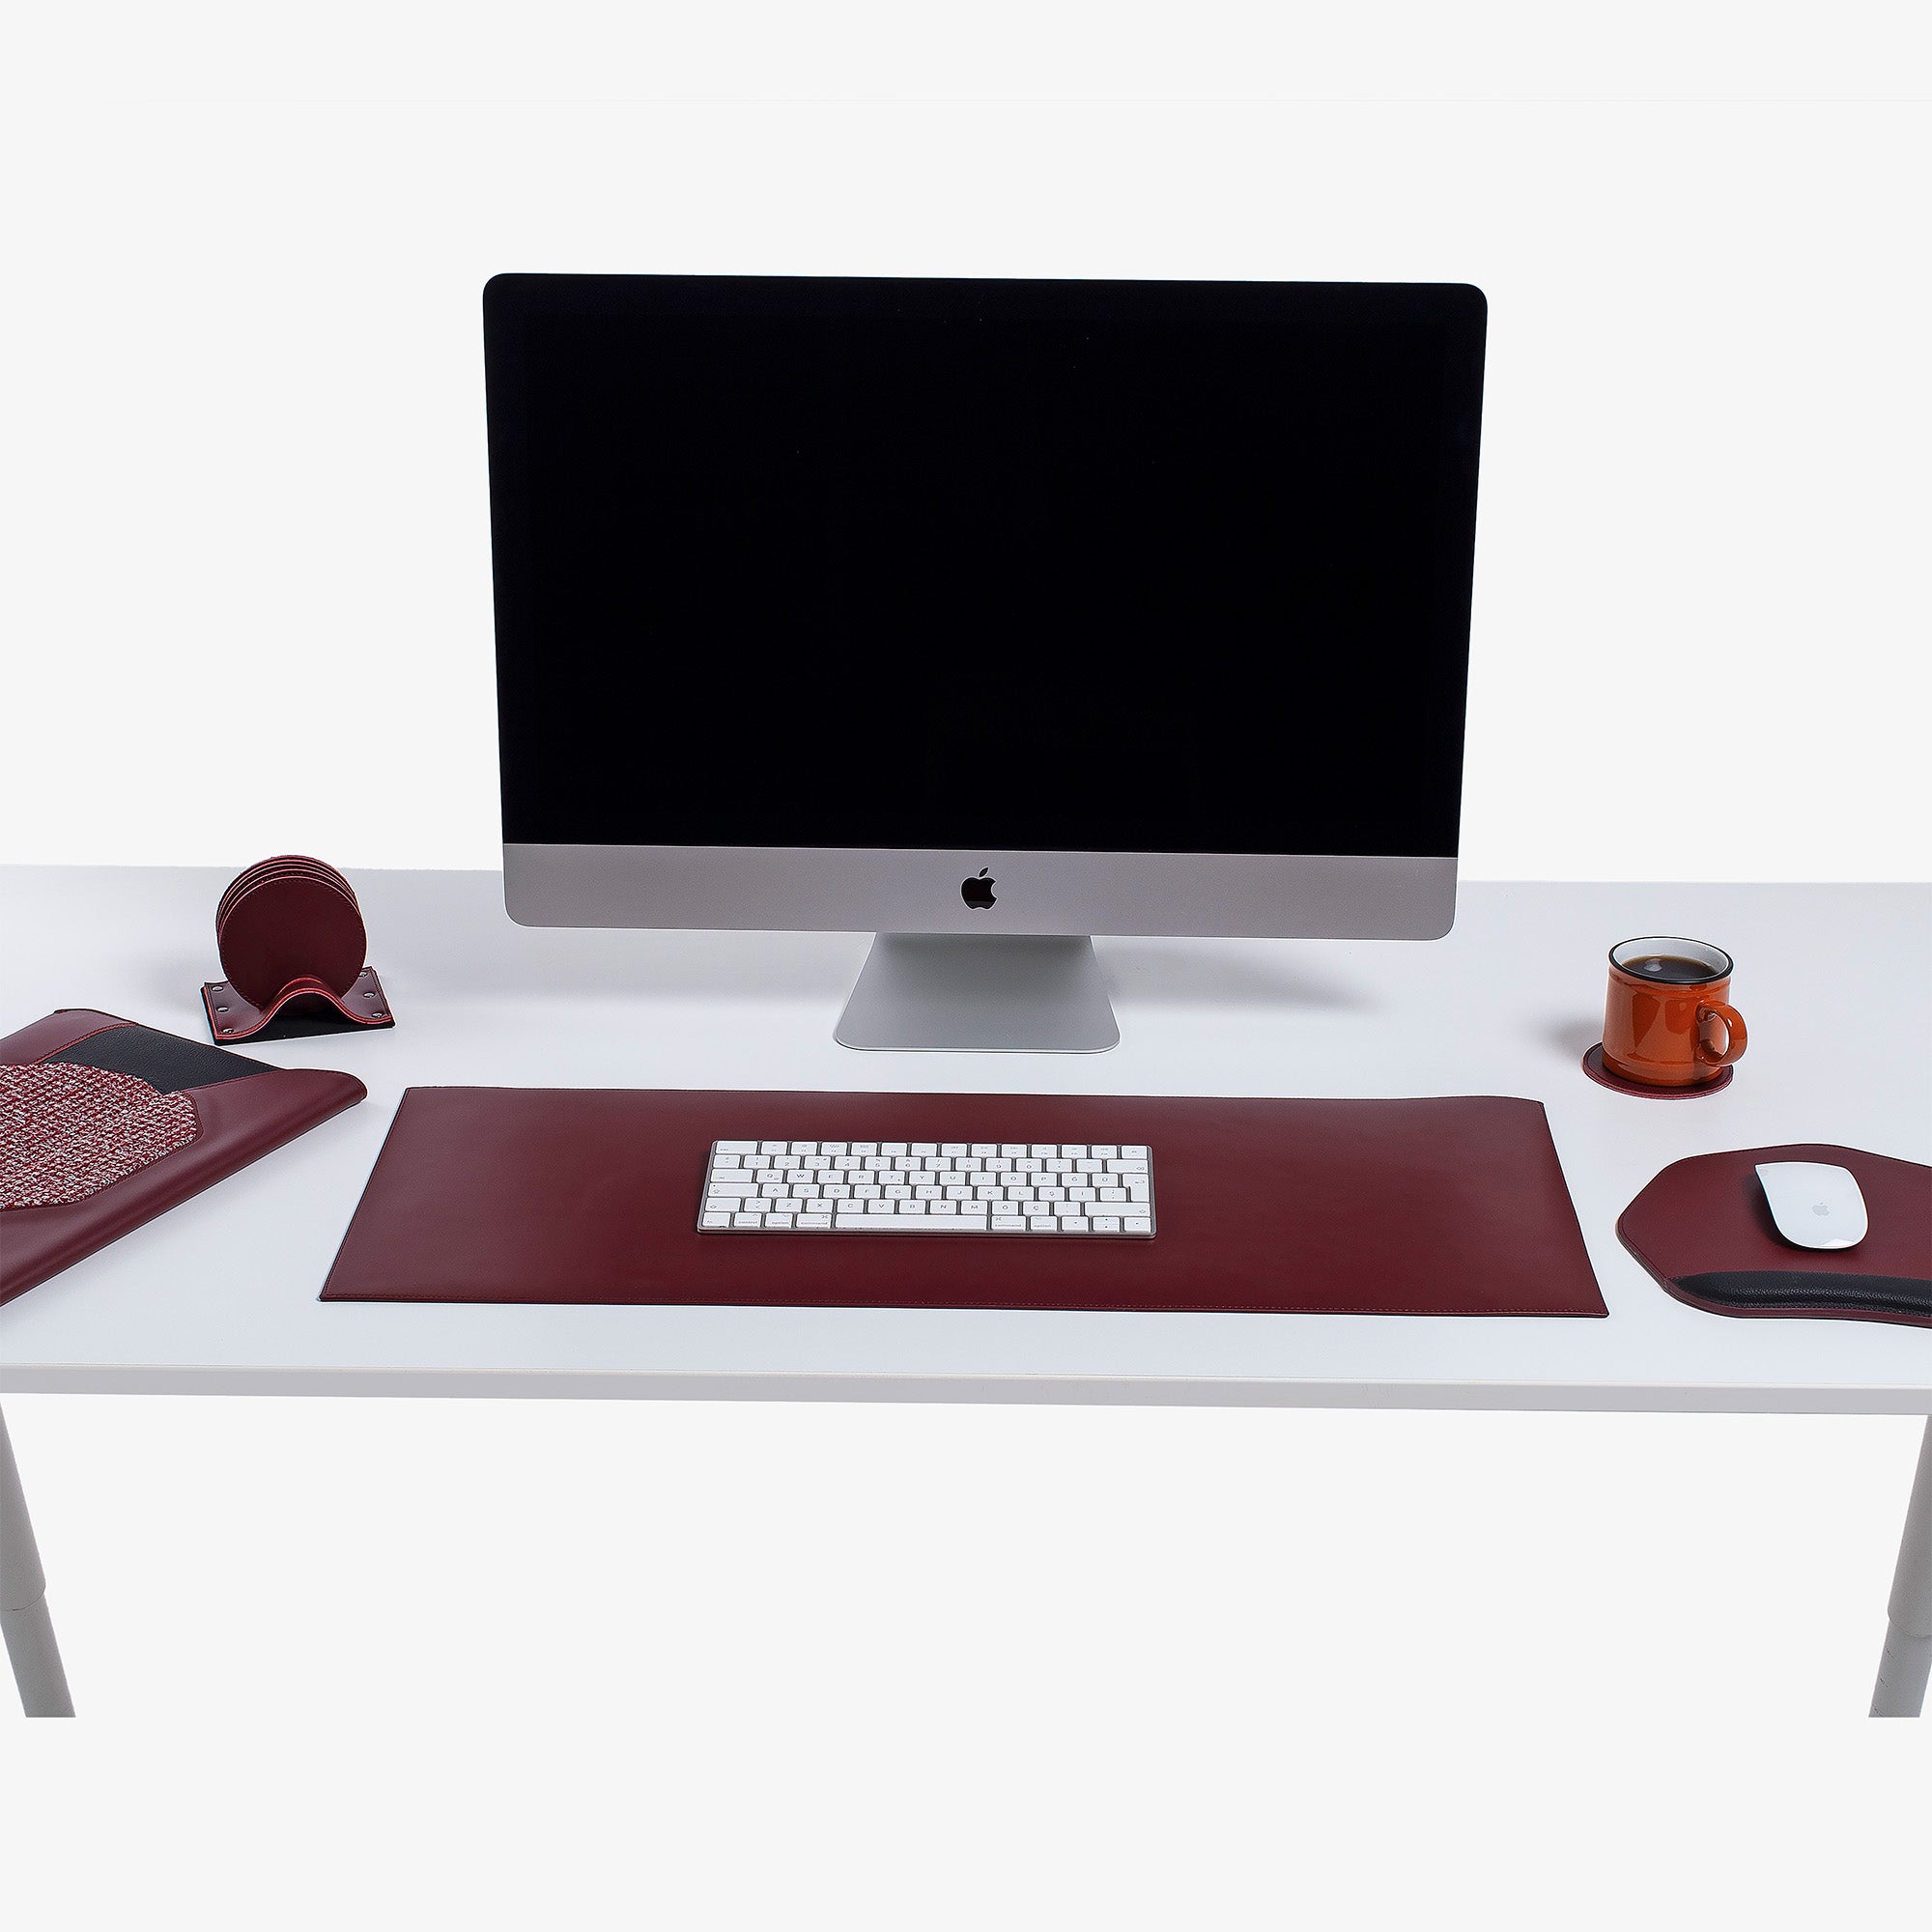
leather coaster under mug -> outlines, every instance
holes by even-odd
[[[216,942],[226,980],[203,984],[202,997],[212,1037],[222,1044],[250,1038],[265,1040],[393,1027],[393,1014],[374,969],[365,964],[366,934],[358,903],[345,877],[322,862],[296,854],[263,860],[231,881],[216,910]]]

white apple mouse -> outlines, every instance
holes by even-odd
[[[1869,1228],[1865,1205],[1856,1178],[1843,1166],[1803,1162],[1759,1163],[1755,1169],[1779,1236],[1795,1246],[1828,1251],[1853,1247],[1864,1239]]]

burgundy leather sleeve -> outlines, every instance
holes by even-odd
[[[60,1009],[0,1039],[0,1065],[26,1065],[65,1051],[92,1035],[130,1023],[117,1016],[90,1009]]]
[[[326,1299],[1604,1316],[1605,1312],[1541,1105],[1524,1099],[1309,1100],[421,1088],[408,1091],[323,1292]],[[1144,1142],[1152,1148],[1157,1234],[1151,1240],[1029,1236],[698,1234],[698,1192],[713,1139]]]
[[[1807,1279],[1826,1287],[1855,1287],[1858,1278],[1901,1285],[1932,1282],[1932,1169],[1908,1161],[1829,1144],[1804,1144],[1718,1152],[1680,1160],[1662,1170],[1625,1209],[1616,1229],[1625,1246],[1672,1295],[1691,1305],[1729,1316],[1862,1320],[1932,1327],[1932,1317],[1902,1310],[1873,1311],[1822,1295],[1816,1302],[1802,1299]],[[1755,1170],[1759,1162],[1811,1162],[1846,1167],[1857,1179],[1867,1208],[1868,1235],[1856,1248],[1833,1251],[1798,1248],[1779,1237]],[[1748,1305],[1724,1295],[1724,1277],[1777,1276],[1787,1287],[1780,1305]]]
[[[200,1128],[192,1142],[82,1200],[54,1205],[0,1209],[0,1303],[4,1303],[366,1096],[362,1082],[338,1071],[273,1068],[245,1077],[184,1090],[192,1099]],[[76,1009],[47,1016],[0,1042],[0,1064],[26,1065],[65,1051],[85,1037],[130,1023],[103,1013]]]

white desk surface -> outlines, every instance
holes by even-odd
[[[1429,944],[1101,939],[1123,1040],[1106,1056],[861,1055],[837,1046],[831,1029],[868,943],[862,935],[523,930],[508,922],[494,873],[355,872],[377,965],[400,1020],[394,1032],[244,1047],[274,1064],[352,1069],[370,1089],[369,1100],[0,1309],[0,1390],[1011,1401],[1932,1413],[1932,1331],[1878,1323],[1717,1318],[1665,1295],[1617,1243],[1614,1219],[1649,1178],[1672,1159],[1717,1150],[1816,1140],[1932,1161],[1932,887],[1465,884],[1455,933]],[[316,1296],[402,1091],[410,1083],[1318,1095],[1523,1094],[1544,1101],[1610,1314],[1608,1320],[867,1309],[327,1304]],[[216,973],[212,918],[226,874],[211,869],[0,867],[0,1034],[60,1007],[96,1007],[152,1026],[205,1038],[197,987]],[[1737,956],[1733,997],[1752,1028],[1749,1052],[1724,1094],[1676,1103],[1624,1098],[1585,1080],[1577,1062],[1599,1033],[1607,946],[1649,931],[1708,937]],[[774,1295],[782,1293],[782,1243],[773,1243]]]

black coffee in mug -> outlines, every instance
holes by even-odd
[[[1641,954],[1618,962],[1624,972],[1643,980],[1671,985],[1692,985],[1718,978],[1711,965],[1699,960],[1662,952]]]

